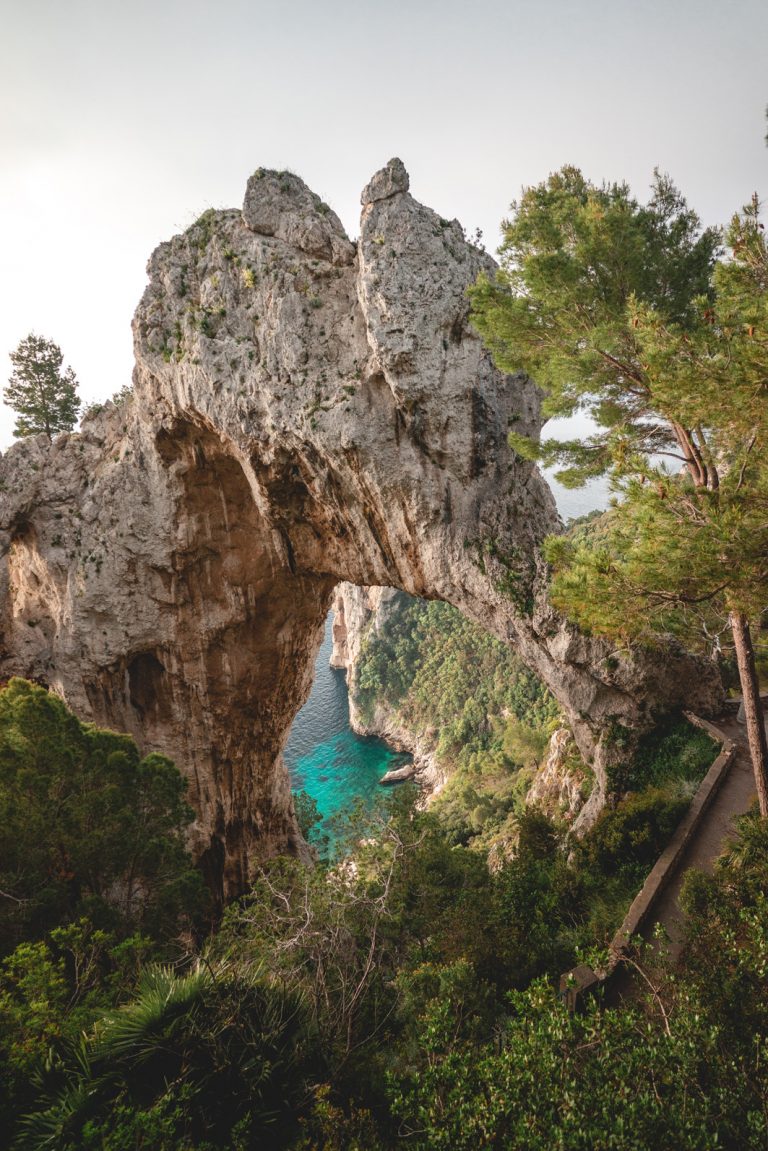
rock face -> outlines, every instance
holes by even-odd
[[[306,696],[324,619],[338,581],[401,588],[415,595],[444,598],[515,647],[561,700],[583,753],[594,757],[599,787],[615,724],[643,725],[660,699],[704,710],[717,698],[716,682],[680,652],[657,662],[619,657],[568,628],[546,605],[536,547],[559,524],[551,494],[534,466],[516,457],[507,445],[507,428],[536,435],[540,421],[538,391],[526,377],[500,374],[467,324],[466,286],[493,261],[466,241],[459,223],[445,221],[411,197],[403,164],[395,160],[373,178],[363,196],[360,241],[353,246],[334,213],[293,174],[257,171],[248,183],[243,210],[207,212],[188,231],[157,248],[148,265],[149,284],[136,312],[134,398],[85,422],[82,433],[22,441],[0,460],[0,601],[2,641],[0,674],[37,677],[62,694],[80,716],[132,733],[143,747],[170,754],[187,776],[197,817],[192,843],[214,888],[224,895],[242,890],[254,858],[288,847],[300,848],[281,751],[292,719]]]
[[[545,759],[537,771],[526,795],[526,804],[538,807],[551,817],[572,820],[584,806],[582,791],[587,780],[584,771],[570,763],[573,746],[573,736],[568,728],[558,728],[551,736]]]
[[[348,674],[352,673],[357,663],[363,641],[370,626],[380,628],[389,616],[388,608],[395,600],[397,593],[394,588],[372,587],[362,587],[345,582],[338,585],[333,597],[332,649],[330,665],[335,668],[345,670]]]

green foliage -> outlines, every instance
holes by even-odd
[[[658,643],[672,633],[720,652],[720,635],[730,629],[737,649],[742,693],[753,717],[759,710],[750,628],[765,609],[765,555],[768,548],[768,524],[764,512],[768,497],[766,380],[768,371],[768,250],[757,197],[733,218],[725,237],[731,257],[715,265],[720,240],[714,231],[699,232],[699,221],[667,178],[657,174],[650,203],[641,207],[623,186],[593,187],[574,168],[565,168],[540,186],[526,190],[505,230],[501,271],[495,281],[482,277],[472,292],[474,321],[502,368],[530,370],[546,390],[545,412],[553,416],[588,410],[599,430],[585,442],[513,443],[516,450],[565,467],[558,478],[573,485],[607,472],[621,498],[602,537],[549,544],[548,559],[555,568],[550,600],[583,628],[628,642]],[[761,810],[768,816],[768,744],[756,717],[747,726]],[[657,461],[660,455],[677,461],[683,470],[676,477]]]
[[[80,404],[77,394],[77,381],[72,368],[62,371],[63,356],[60,348],[53,342],[32,333],[21,341],[10,357],[14,370],[4,391],[4,400],[18,415],[14,435],[22,437],[44,433],[51,439],[57,432],[70,430],[76,422]]]
[[[711,634],[724,628],[723,614],[736,609],[752,616],[764,607],[762,561],[768,542],[762,508],[768,487],[763,461],[768,427],[764,390],[768,361],[765,334],[768,317],[768,254],[757,198],[732,220],[725,236],[732,258],[714,265],[720,240],[712,229],[700,233],[698,221],[668,179],[657,174],[650,203],[641,206],[622,184],[594,188],[576,169],[567,168],[525,193],[505,227],[501,272],[495,282],[481,281],[473,290],[473,319],[503,368],[529,370],[547,390],[545,409],[551,416],[587,409],[599,428],[587,443],[515,444],[516,450],[565,465],[562,482],[578,483],[608,470],[622,499],[599,538],[552,542],[548,557],[556,569],[552,601],[590,631],[651,640],[664,632]],[[661,454],[684,464],[686,478],[673,477],[657,463]],[[712,619],[712,609],[721,613],[718,629]]]
[[[574,961],[579,924],[587,910],[578,903],[579,881],[561,851],[559,834],[545,818],[531,814],[522,819],[519,856],[492,875],[480,853],[451,845],[433,814],[413,812],[397,798],[392,812],[358,827],[355,855],[327,873],[285,860],[274,863],[256,882],[252,895],[228,911],[215,948],[233,961],[261,962],[270,976],[302,996],[318,1038],[324,1077],[341,1093],[365,1090],[365,1108],[381,1108],[382,1071],[394,1058],[404,1066],[419,1061],[419,1045],[413,1027],[415,1016],[434,998],[449,993],[462,998],[454,1022],[464,1037],[483,1042],[490,1036],[506,991],[545,971],[554,975]]]
[[[308,840],[312,831],[323,819],[316,801],[307,791],[303,790],[294,793],[293,797],[296,817],[299,828],[304,839]]]
[[[101,926],[120,929],[126,935],[138,929],[159,938],[172,938],[178,930],[180,918],[200,904],[202,886],[185,849],[184,834],[192,815],[184,797],[186,784],[170,760],[154,754],[142,759],[132,738],[79,722],[58,697],[21,679],[12,679],[0,693],[0,889],[0,946],[7,952],[19,938],[37,938],[52,927],[88,915]]]
[[[554,700],[509,647],[487,634],[446,603],[417,600],[400,594],[391,606],[381,627],[368,635],[358,664],[357,677],[351,690],[363,716],[370,722],[377,702],[396,710],[397,720],[419,736],[421,744],[433,748],[439,765],[451,778],[434,805],[455,842],[488,845],[513,811],[519,808],[530,778],[519,770],[537,765],[560,713]]]
[[[697,1009],[696,1001],[682,999],[667,1031],[664,1017],[651,1006],[605,1011],[594,1001],[583,1014],[569,1014],[546,986],[536,985],[511,1000],[511,1014],[494,1046],[480,1048],[454,1043],[450,1002],[438,1002],[422,1019],[421,1038],[426,1059],[417,1076],[391,1076],[390,1087],[393,1107],[410,1145],[425,1150],[475,1151],[478,1147],[519,1147],[531,1151],[560,1147],[572,1149],[614,1148],[618,1151],[699,1151],[703,1147],[764,1147],[764,1110],[768,1096],[768,1085],[760,1065],[765,1043],[738,1062],[722,1050],[719,1031]]]
[[[684,329],[694,321],[694,299],[707,294],[719,237],[713,228],[699,234],[699,221],[667,176],[656,173],[648,205],[638,204],[625,184],[592,185],[576,168],[563,168],[542,184],[525,190],[510,220],[504,222],[500,272],[493,281],[483,275],[471,292],[473,321],[501,367],[508,371],[529,371],[546,391],[546,416],[567,416],[586,406],[600,429],[587,443],[546,441],[537,449],[516,439],[515,451],[565,465],[558,479],[572,486],[602,473],[617,454],[662,449],[670,439],[658,422],[646,418],[654,411],[645,394],[641,351],[630,310],[633,300],[653,308]]]
[[[683,716],[671,715],[664,719],[650,732],[640,738],[633,757],[620,769],[614,769],[611,779],[611,789],[617,791],[641,790],[646,787],[659,787],[671,784],[696,785],[701,781],[714,760],[719,746],[704,730],[691,724]]]
[[[208,208],[199,216],[187,231],[187,234],[190,238],[191,242],[195,244],[201,253],[205,250],[214,235],[217,215],[216,210],[212,208]]]
[[[133,397],[134,393],[133,385],[130,383],[126,383],[112,395],[111,399],[114,404],[118,406],[124,404]]]
[[[536,811],[523,813],[517,820],[520,839],[517,854],[498,871],[495,877],[494,893],[495,958],[506,973],[506,987],[524,988],[535,977],[546,974],[553,979],[575,962],[576,950],[581,941],[581,927],[588,913],[581,877],[570,867],[561,850],[562,844],[561,833]]]
[[[129,739],[79,724],[56,697],[19,680],[0,693],[0,761],[6,838],[2,858],[19,863],[3,877],[4,892],[31,900],[16,928],[29,933],[0,968],[0,1119],[22,1147],[82,1151],[161,1151],[341,1148],[381,1151],[398,1145],[405,1134],[415,1147],[544,1146],[694,1146],[714,1133],[750,1149],[765,1096],[762,1062],[749,1030],[768,967],[765,920],[766,834],[754,831],[741,840],[742,914],[726,923],[727,962],[750,987],[748,1007],[729,1024],[701,991],[677,1000],[670,1034],[655,1007],[570,1018],[535,978],[557,975],[610,935],[679,814],[669,793],[635,795],[604,816],[577,849],[566,852],[562,829],[536,810],[506,809],[517,851],[490,871],[482,853],[464,849],[444,830],[444,812],[418,812],[407,789],[388,794],[386,807],[366,818],[350,817],[345,854],[330,869],[277,859],[260,874],[249,896],[229,910],[203,961],[178,972],[152,963],[151,942],[126,933],[137,923],[157,923],[124,897],[125,845],[113,843],[118,829],[131,839],[138,805],[145,840],[167,835],[167,811],[186,814],[177,778],[168,770],[158,791],[139,788],[141,761]],[[521,701],[519,711],[483,734],[498,745],[468,759],[464,784],[511,756],[533,763],[542,739],[524,719],[543,704],[514,681],[487,690],[487,700]],[[640,775],[687,775],[693,754],[680,724],[642,746]],[[438,613],[426,635],[486,676],[493,663],[486,648]],[[725,913],[719,896],[704,903],[712,955]],[[422,651],[413,681],[425,692],[434,652]],[[50,859],[65,859],[78,884],[53,882]],[[507,801],[478,787],[472,809]],[[465,688],[455,670],[442,685],[448,698]],[[141,899],[156,900],[151,870],[141,887]],[[738,1062],[726,1091],[726,1044]],[[41,939],[45,916],[61,921]],[[46,821],[58,829],[46,848]],[[74,916],[85,905],[97,919]],[[23,803],[29,829],[16,817]]]
[[[3,1072],[0,1076],[0,1130],[3,1110],[7,1112],[5,1127],[10,1127],[14,1118],[31,1106],[41,1067],[49,1064],[55,1052],[77,1043],[82,1032],[91,1027],[100,1016],[131,993],[142,966],[157,948],[147,937],[135,936],[125,938],[103,931],[84,918],[53,930],[45,941],[21,943],[0,967],[0,1050]]]
[[[533,768],[537,767],[544,757],[549,741],[549,731],[547,727],[543,728],[529,725],[513,720],[508,720],[503,730],[502,747],[505,755],[514,763],[524,767]]]
[[[104,410],[104,404],[99,402],[89,402],[82,407],[80,414],[81,424],[84,422],[96,417],[98,415]]]
[[[506,1017],[498,1022],[494,1042],[463,1034],[455,1025],[458,1001],[447,991],[415,1006],[412,1043],[420,1059],[390,1068],[387,1084],[400,1135],[416,1148],[520,1147],[525,1148],[635,1148],[639,1151],[700,1147],[761,1148],[765,1143],[768,1076],[765,1071],[768,989],[768,831],[756,814],[741,822],[739,841],[711,876],[694,875],[687,884],[688,944],[682,969],[676,977],[656,971],[652,998],[637,994],[618,1008],[606,1008],[597,1000],[589,1000],[581,1014],[569,1014],[544,982],[510,995]],[[613,846],[620,853],[633,850],[630,840]]]
[[[687,977],[696,979],[707,1014],[716,1020],[728,1041],[741,1046],[751,1033],[765,1041],[768,1030],[768,831],[768,825],[755,807],[738,821],[736,837],[716,866],[713,875],[688,873],[681,897],[689,921],[688,942],[684,957]]]
[[[604,809],[589,833],[577,847],[586,870],[596,870],[602,876],[618,875],[628,881],[629,890],[635,895],[673,833],[688,805],[686,798],[658,789],[649,788],[640,793],[631,795],[614,809]]]
[[[432,815],[412,815],[398,794],[389,815],[378,815],[357,826],[354,864],[342,863],[329,872],[284,859],[276,862],[257,879],[250,897],[228,911],[216,945],[226,955],[262,962],[272,976],[302,995],[319,1035],[327,1073],[340,1074],[354,1049],[358,1063],[379,1058],[373,1042],[394,1011],[396,1002],[394,976],[404,963],[443,962],[465,955],[477,964],[492,963],[485,924],[490,915],[491,879],[480,855],[450,848]],[[372,964],[372,944],[377,958]]]
[[[588,632],[654,646],[671,635],[710,651],[714,637],[727,629],[727,612],[738,605],[754,617],[759,616],[763,596],[760,558],[768,544],[762,511],[768,484],[754,468],[749,489],[730,490],[739,473],[723,479],[716,492],[696,490],[688,480],[648,468],[639,480],[624,481],[622,502],[601,520],[599,533],[583,533],[579,538],[550,540],[544,552],[555,573],[551,588],[551,601]]]
[[[419,729],[429,725],[440,730],[438,752],[467,755],[488,745],[491,732],[489,717],[507,711],[532,726],[547,723],[559,714],[553,700],[509,647],[489,635],[447,603],[423,601],[400,595],[381,629],[369,635],[361,655],[355,692],[364,713],[370,715],[376,699],[383,698],[392,706],[400,706],[403,715],[418,725]]]
[[[336,1101],[330,1084],[324,1083],[314,1087],[311,1110],[299,1120],[302,1133],[296,1142],[291,1144],[292,1151],[379,1151],[384,1151],[385,1145],[380,1140],[377,1124],[370,1110],[352,1103],[343,1107]]]
[[[93,1021],[94,1016],[126,994],[135,983],[142,963],[152,953],[153,945],[148,938],[136,935],[125,939],[95,927],[88,919],[83,919],[52,930],[45,941],[20,943],[0,967],[0,1018],[4,1039],[0,1041],[9,1068],[16,1076],[28,1074],[35,1062],[43,1058],[54,1041],[65,1037],[74,1038]]]
[[[358,662],[356,680],[354,687],[356,701],[364,717],[370,719],[377,700],[382,699],[394,707],[399,703],[410,686],[420,653],[421,641],[419,627],[424,608],[424,602],[404,596],[398,596],[396,611],[391,614],[385,631],[368,636]]]
[[[677,715],[666,719],[654,730],[641,738],[609,772],[608,789],[621,800],[602,811],[592,828],[573,848],[573,863],[582,879],[587,928],[580,938],[585,944],[589,937],[606,944],[619,925],[630,904],[685,813],[692,795],[717,754],[718,745],[704,732]],[[627,733],[622,729],[615,734],[619,740]]]
[[[741,825],[739,843],[711,877],[697,876],[688,886],[688,947],[682,971],[675,977],[655,972],[653,997],[637,994],[618,1008],[606,1008],[597,1000],[588,1001],[582,1013],[569,1014],[546,984],[538,983],[510,996],[507,1017],[500,1022],[494,1043],[465,1038],[454,1027],[455,1006],[448,994],[423,1006],[415,1027],[421,1058],[418,1065],[389,1071],[389,1090],[400,1136],[422,1149],[495,1147],[552,1148],[665,1149],[715,1147],[757,1149],[765,1146],[768,1079],[765,1068],[768,959],[768,901],[764,898],[768,870],[768,834],[765,823],[752,816]]]
[[[294,1112],[303,1092],[305,1065],[303,1013],[298,999],[263,978],[257,970],[233,972],[226,968],[200,965],[182,976],[160,966],[146,969],[133,1000],[105,1015],[85,1038],[64,1048],[41,1075],[36,1109],[22,1123],[19,1146],[32,1149],[54,1146],[61,1151],[103,1148],[120,1151],[148,1145],[174,1151],[189,1147],[248,1149],[267,1139],[284,1140],[294,1127]]]
[[[699,221],[667,176],[655,173],[650,201],[644,206],[631,196],[627,184],[592,185],[574,167],[566,167],[542,184],[524,190],[520,202],[512,204],[512,217],[504,222],[500,272],[494,281],[482,276],[471,292],[472,320],[501,367],[509,371],[527,370],[547,392],[544,408],[546,416],[570,415],[586,406],[600,430],[585,443],[546,441],[538,447],[515,440],[515,451],[565,466],[557,478],[572,487],[602,473],[617,456],[664,449],[673,441],[654,415],[653,403],[646,393],[642,350],[633,321],[633,302],[653,308],[668,321],[685,330],[695,323],[695,299],[711,294],[709,279],[720,239],[715,229],[699,232]]]
[[[68,998],[68,988],[63,959],[55,959],[44,942],[30,943],[24,942],[3,962],[0,977],[0,1017],[4,1039],[2,1047],[8,1067],[21,1074],[28,1074],[39,1060],[44,1058],[53,1040],[61,1036],[61,1024]]]
[[[389,808],[350,827],[349,855],[329,869],[276,859],[259,876],[250,895],[229,910],[202,962],[180,974],[163,967],[146,967],[129,999],[117,1008],[105,996],[77,1032],[64,1007],[76,968],[88,987],[91,951],[116,949],[85,924],[69,926],[49,942],[18,951],[0,983],[0,1017],[16,1064],[27,1069],[27,1093],[18,1085],[15,1110],[25,1110],[19,1147],[103,1151],[279,1148],[384,1151],[406,1139],[416,1147],[638,1147],[760,1146],[762,1109],[767,1102],[764,1039],[754,1042],[765,1012],[768,926],[765,895],[768,843],[763,826],[749,824],[721,874],[701,883],[720,885],[719,894],[701,893],[691,914],[704,918],[705,946],[689,955],[686,984],[660,987],[651,1001],[604,1012],[595,1002],[580,1016],[570,1016],[538,978],[573,966],[579,949],[603,942],[617,914],[620,882],[637,883],[674,819],[668,795],[639,795],[606,816],[569,858],[560,828],[530,808],[518,816],[517,854],[490,873],[481,854],[451,845],[434,814],[414,811],[411,796],[389,796]],[[730,1022],[720,1010],[714,985],[724,979]],[[742,982],[749,991],[743,1012],[733,1010]],[[736,914],[728,907],[734,881],[739,891]]]

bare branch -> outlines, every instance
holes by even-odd
[[[17,905],[22,906],[28,903],[30,901],[27,899],[22,899],[18,898],[10,893],[0,890],[0,897],[10,900],[16,903]]]
[[[757,440],[757,430],[755,430],[748,444],[740,470],[739,477],[735,490],[739,491],[742,485],[749,457],[750,454]]]

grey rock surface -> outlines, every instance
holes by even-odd
[[[409,191],[409,176],[402,161],[398,158],[393,158],[385,167],[375,174],[361,194],[361,204],[365,206],[379,200],[385,199],[398,193],[404,193]]]
[[[559,728],[551,735],[545,758],[536,772],[525,798],[526,805],[536,806],[552,818],[562,819],[571,822],[584,806],[582,791],[587,776],[582,767],[571,762],[573,746],[573,736],[568,728]]]
[[[36,677],[61,694],[80,716],[134,734],[142,747],[168,753],[185,773],[197,818],[191,842],[214,888],[225,896],[242,890],[256,861],[271,852],[301,849],[281,753],[291,721],[306,697],[327,611],[337,584],[380,585],[447,600],[517,649],[561,701],[583,754],[593,759],[598,782],[590,803],[599,807],[616,724],[646,726],[661,701],[707,712],[719,699],[717,677],[679,650],[656,656],[616,653],[574,631],[547,605],[538,544],[560,525],[550,491],[535,467],[515,456],[506,443],[508,427],[535,436],[540,424],[539,393],[529,378],[498,372],[468,323],[467,287],[492,260],[409,194],[403,167],[394,160],[368,185],[357,247],[346,238],[338,218],[294,175],[259,171],[249,181],[243,210],[210,211],[150,257],[149,283],[134,318],[134,397],[87,420],[80,433],[19,442],[0,461],[0,674]]]

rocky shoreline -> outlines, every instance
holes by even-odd
[[[387,787],[412,778],[421,789],[421,802],[425,807],[442,789],[451,774],[439,762],[436,754],[437,732],[415,732],[404,724],[401,715],[383,700],[377,701],[372,716],[364,720],[356,701],[356,672],[365,637],[371,632],[383,630],[396,608],[397,592],[392,588],[364,587],[342,582],[336,589],[333,606],[331,666],[345,671],[347,677],[350,727],[358,735],[383,739],[394,751],[409,753],[412,757],[412,763],[385,773],[380,782]],[[526,803],[571,822],[578,816],[585,804],[585,770],[574,770],[570,759],[575,747],[572,733],[566,726],[553,731],[548,749],[526,795]]]
[[[386,773],[380,782],[386,786],[412,779],[419,786],[425,804],[444,787],[447,775],[438,763],[433,744],[422,734],[414,732],[402,724],[402,718],[382,701],[377,702],[373,715],[368,721],[364,721],[356,702],[355,671],[364,639],[369,630],[382,628],[393,609],[393,602],[398,593],[393,588],[377,587],[360,587],[346,582],[337,586],[333,604],[333,646],[330,662],[331,666],[346,672],[349,695],[349,722],[353,732],[364,737],[376,737],[385,741],[393,750],[411,755],[412,763]]]
[[[412,764],[387,773],[380,782],[385,785],[411,779],[418,784],[426,803],[442,789],[448,777],[439,764],[433,746],[423,737],[404,726],[399,716],[384,705],[378,703],[368,724],[363,722],[350,691],[350,725],[357,735],[374,736],[383,740],[396,751],[411,754]]]

